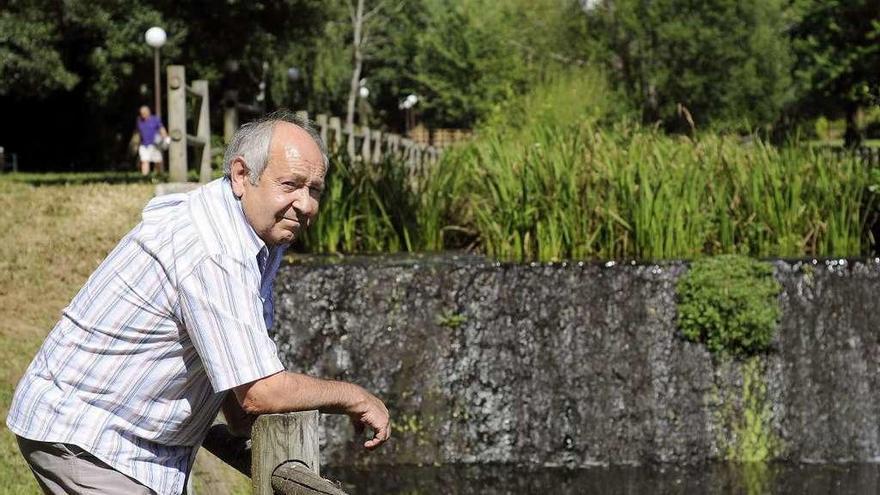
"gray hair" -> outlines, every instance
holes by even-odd
[[[261,176],[268,162],[269,151],[274,127],[279,122],[286,122],[297,126],[309,134],[320,149],[325,170],[329,167],[329,158],[326,145],[312,122],[287,110],[280,110],[243,125],[236,131],[227,147],[224,154],[224,175],[229,179],[233,161],[238,157],[243,157],[250,171],[249,179],[252,184],[256,184]]]

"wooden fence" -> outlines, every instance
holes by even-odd
[[[341,118],[324,114],[314,115],[313,123],[331,152],[344,151],[353,162],[363,164],[379,164],[387,157],[392,156],[402,161],[407,170],[408,175],[412,178],[423,176],[432,165],[436,164],[443,152],[442,148],[421,143],[395,133],[387,133],[364,126],[356,126],[352,129],[345,128]],[[240,105],[232,104],[224,106],[224,139],[227,144],[238,126]],[[296,115],[307,119],[311,118],[307,112],[299,111]]]
[[[173,183],[187,182],[188,157],[187,152],[188,145],[194,147],[196,161],[200,163],[200,182],[209,182],[211,178],[210,110],[209,105],[208,80],[194,80],[192,86],[187,86],[184,66],[170,64],[167,68],[168,115],[169,133],[171,140],[169,151],[169,180]],[[196,135],[190,134],[187,130],[187,96],[193,96],[199,99],[199,111],[195,119]]]
[[[876,147],[862,146],[854,148],[848,148],[840,146],[826,146],[822,148],[832,153],[838,160],[848,156],[854,156],[870,168],[880,168],[880,147]]]
[[[318,410],[293,413],[261,415],[255,421],[250,442],[245,439],[232,436],[225,425],[217,424],[212,427],[203,443],[203,447],[240,472],[251,478],[254,495],[345,495],[344,491],[336,484],[320,476],[320,460],[318,438]]]

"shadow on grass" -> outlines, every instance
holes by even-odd
[[[162,175],[153,175],[145,176],[136,172],[64,172],[58,173],[54,172],[44,173],[10,173],[0,175],[0,181],[27,184],[38,186],[67,185],[80,185],[97,183],[120,184],[131,184],[142,183],[146,184],[166,181],[166,177]]]

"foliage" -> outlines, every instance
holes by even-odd
[[[497,11],[484,2],[475,1],[452,2],[431,2],[428,27],[417,37],[418,53],[414,59],[414,76],[423,97],[420,107],[426,118],[440,127],[470,127],[495,104],[514,95],[523,83],[524,76],[515,54],[493,30],[499,25],[497,21],[480,23],[477,12]]]
[[[152,51],[143,41],[143,33],[150,25],[164,25],[170,34],[166,55],[174,56],[179,53],[177,46],[187,33],[183,24],[173,19],[164,19],[159,11],[145,3],[129,2],[86,3],[77,1],[60,3],[41,0],[13,0],[0,14],[0,75],[0,95],[20,95],[47,96],[56,90],[71,90],[79,83],[85,85],[85,93],[98,104],[106,104],[119,89],[135,72],[136,66],[143,60],[151,68]]]
[[[133,128],[138,105],[153,102],[153,50],[144,43],[144,31],[155,24],[164,27],[170,38],[161,50],[162,64],[185,64],[188,79],[206,78],[212,81],[212,98],[216,103],[222,95],[219,82],[237,88],[244,102],[254,102],[263,72],[263,61],[274,62],[292,40],[307,42],[321,34],[312,26],[322,26],[322,4],[316,0],[288,0],[281,2],[228,2],[220,8],[205,9],[199,2],[138,2],[130,0],[103,2],[32,0],[11,0],[0,11],[0,106],[15,119],[5,119],[0,125],[1,144],[19,153],[22,170],[33,170],[36,162],[53,169],[115,164],[125,160],[127,139]],[[53,140],[58,146],[44,146],[47,139]],[[226,70],[230,66],[238,66],[237,72]]]
[[[463,189],[449,194],[466,199],[467,211],[461,216],[472,221],[482,249],[491,256],[519,261],[597,258],[669,259],[721,253],[742,253],[758,256],[851,256],[869,252],[874,241],[867,230],[877,195],[869,191],[869,172],[854,156],[835,157],[818,150],[795,146],[778,149],[757,140],[745,147],[735,139],[703,134],[697,141],[667,137],[650,130],[622,127],[607,132],[590,125],[544,126],[530,130],[524,138],[486,133],[460,153],[448,156],[441,165],[460,171]]]
[[[691,258],[706,254],[740,253],[755,256],[854,256],[870,252],[874,242],[869,230],[878,193],[876,177],[853,155],[836,156],[820,149],[794,145],[777,148],[756,140],[744,143],[735,138],[700,133],[697,139],[673,138],[628,122],[626,106],[621,108],[599,74],[578,71],[546,82],[534,92],[506,103],[489,117],[472,142],[449,150],[423,177],[406,176],[404,164],[387,161],[380,165],[349,164],[344,156],[334,161],[322,205],[323,211],[305,247],[320,252],[477,249],[493,257],[508,260],[618,259],[622,258],[653,259]]]
[[[880,105],[880,19],[878,15],[879,4],[874,0],[824,0],[805,2],[801,19],[792,31],[793,45],[797,56],[796,75],[804,94],[801,107],[814,116],[817,112],[844,113],[847,117],[847,145],[857,145],[860,138],[857,132],[855,114],[859,105]]]
[[[321,212],[315,224],[304,236],[302,246],[313,252],[327,253],[382,252],[412,251],[416,249],[412,237],[416,231],[414,215],[416,210],[415,198],[408,186],[404,167],[391,157],[376,165],[352,162],[342,150],[337,150],[325,181],[326,185],[321,201]]]
[[[678,280],[676,288],[678,300],[678,325],[685,337],[696,342],[704,342],[712,353],[738,356],[749,355],[764,351],[769,347],[780,313],[777,297],[782,288],[773,277],[773,268],[768,264],[738,255],[722,255],[694,261],[687,273]]]
[[[714,0],[699,2],[676,0],[643,1],[637,0],[602,1],[589,11],[587,22],[595,46],[616,79],[641,110],[645,122],[661,121],[670,129],[688,129],[687,117],[678,110],[679,103],[688,110],[698,128],[712,127],[755,128],[774,122],[785,104],[792,99],[790,71],[792,60],[786,32],[790,15],[788,3],[778,0]]]
[[[12,2],[10,6],[14,9],[18,7],[19,11],[3,9],[0,13],[0,78],[0,96],[18,90],[27,93],[71,89],[79,80],[78,76],[67,69],[64,65],[60,55],[53,46],[60,38],[58,26],[49,19],[45,18],[43,10],[23,2]]]
[[[571,38],[566,35],[576,35],[577,2],[531,1],[496,2],[488,0],[426,0],[427,13],[425,27],[416,35],[417,51],[413,59],[413,76],[415,89],[423,98],[418,107],[426,121],[437,127],[471,127],[508,99],[523,93],[531,85],[566,64],[574,62],[578,54],[570,52]]]

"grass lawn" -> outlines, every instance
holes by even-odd
[[[4,233],[0,247],[0,336],[0,414],[4,422],[0,430],[0,493],[39,494],[37,485],[18,451],[14,437],[5,426],[5,419],[15,385],[47,333],[54,325],[61,312],[95,268],[123,235],[138,222],[143,205],[152,197],[154,186],[148,183],[111,184],[80,180],[43,180],[39,177],[17,177],[10,175],[0,176],[0,232]],[[195,476],[196,493],[247,493],[247,480],[208,454],[200,453]],[[60,184],[36,186],[32,184]]]

